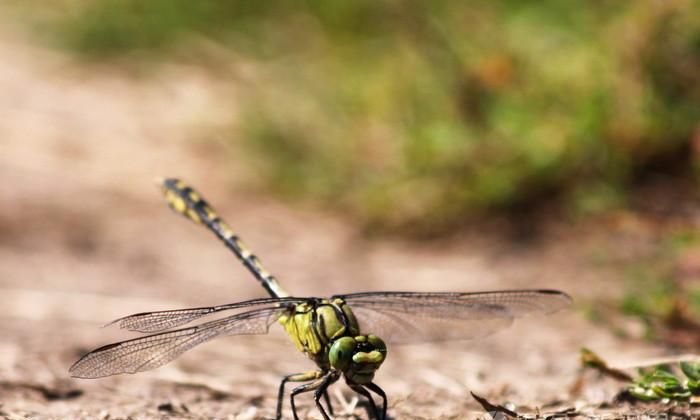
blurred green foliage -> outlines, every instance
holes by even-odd
[[[73,2],[57,23],[60,41],[89,56],[102,57],[137,51],[160,54],[174,51],[194,35],[214,40],[234,50],[239,58],[255,65],[255,75],[244,82],[237,128],[230,138],[245,139],[252,163],[269,188],[288,196],[316,198],[350,212],[367,228],[397,229],[418,234],[439,234],[485,212],[515,210],[536,203],[558,200],[577,213],[598,212],[624,203],[625,192],[643,173],[664,165],[694,167],[700,116],[700,2],[683,0],[648,2],[610,0],[525,2],[510,0],[470,2],[434,1],[277,1],[103,0],[96,2]]]
[[[689,265],[693,267],[695,256],[700,248],[700,238],[696,229],[678,228],[664,235],[650,255],[627,262],[625,273],[626,293],[618,304],[621,313],[637,318],[645,324],[645,336],[649,339],[660,339],[682,348],[700,338],[698,331],[700,316],[700,279],[694,269],[685,267]],[[684,342],[680,340],[682,333],[690,337]],[[675,336],[676,340],[669,339],[669,335]]]

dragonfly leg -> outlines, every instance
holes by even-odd
[[[334,414],[333,406],[332,405],[327,389],[323,391],[323,397],[325,402],[328,407],[328,410],[331,416],[335,415]]]
[[[295,404],[295,396],[301,393],[313,391],[319,388],[323,384],[327,377],[323,377],[314,381],[297,387],[292,390],[290,396],[290,401],[292,408],[293,415],[295,420],[299,420]],[[325,410],[321,409],[321,413],[325,420],[330,420],[330,419],[325,412]]]
[[[381,418],[382,420],[386,420],[387,412],[387,397],[385,392],[379,386],[372,382],[369,383],[364,386],[379,395],[383,400],[382,416]]]
[[[282,415],[282,409],[284,393],[284,389],[287,382],[300,382],[311,381],[317,379],[322,376],[322,372],[318,371],[309,371],[311,372],[306,372],[287,375],[282,380],[279,387],[278,396],[276,415],[276,420],[280,420]],[[296,414],[293,403],[293,398],[292,400],[292,407],[296,419]]]
[[[320,378],[308,383],[295,388],[292,391],[290,397],[293,415],[295,420],[299,420],[296,410],[295,402],[294,400],[295,396],[301,393],[308,392],[320,389],[320,392],[315,392],[314,399],[316,404],[325,420],[331,420],[325,410],[319,402],[321,395],[329,385],[338,379],[338,374],[334,371],[330,371],[326,373],[322,372],[317,372],[319,375],[324,374]]]
[[[321,396],[324,396],[330,412],[333,416],[333,412],[327,392],[327,388],[332,384],[338,380],[339,376],[336,372],[331,371],[323,377],[322,382],[317,389],[314,394],[314,400],[318,408],[325,419],[330,420],[324,409],[320,401]]]
[[[376,419],[380,420],[379,413],[378,409],[370,393],[361,385],[352,383],[348,383],[348,386],[353,390],[359,394],[367,398],[371,409]]]

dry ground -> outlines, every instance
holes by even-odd
[[[84,351],[129,335],[113,329],[99,329],[100,324],[131,312],[223,303],[264,296],[264,292],[212,236],[168,211],[151,180],[158,175],[179,175],[200,188],[270,268],[296,295],[318,295],[366,290],[478,290],[531,287],[562,288],[581,302],[620,292],[618,272],[592,262],[600,252],[632,253],[646,245],[653,233],[634,224],[577,227],[554,226],[540,239],[516,245],[501,235],[477,232],[440,242],[419,244],[388,240],[368,241],[358,236],[351,223],[303,206],[293,206],[247,191],[232,179],[249,175],[230,149],[198,141],[224,135],[234,109],[236,86],[194,66],[171,64],[144,78],[110,66],[88,66],[31,44],[6,26],[0,39],[0,149],[0,418],[272,418],[279,376],[311,366],[278,331],[270,336],[222,338],[195,349],[170,365],[151,372],[96,380],[69,379],[67,369]],[[578,348],[587,345],[617,363],[662,354],[662,349],[642,342],[618,339],[603,326],[590,324],[576,309],[544,319],[528,319],[484,341],[393,348],[377,379],[390,395],[390,416],[396,419],[461,419],[481,413],[469,391],[524,409],[596,404],[611,399],[615,387],[588,386],[577,396],[568,392],[578,373]],[[318,418],[309,398],[299,399],[303,417]],[[353,397],[342,385],[332,396],[337,401]],[[365,418],[364,410],[356,409],[349,418]]]

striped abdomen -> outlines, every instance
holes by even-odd
[[[172,209],[193,221],[204,225],[216,234],[224,243],[242,262],[268,292],[272,297],[288,297],[288,293],[282,289],[276,278],[267,271],[256,256],[250,252],[240,239],[218,215],[202,196],[184,182],[174,178],[162,180],[162,187],[169,205]]]

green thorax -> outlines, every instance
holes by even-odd
[[[344,336],[349,336],[353,337],[359,334],[359,327],[356,319],[349,306],[341,299],[310,301],[296,305],[291,312],[280,317],[279,321],[296,345],[298,349],[306,354],[322,368],[329,368],[328,351],[333,341]]]

